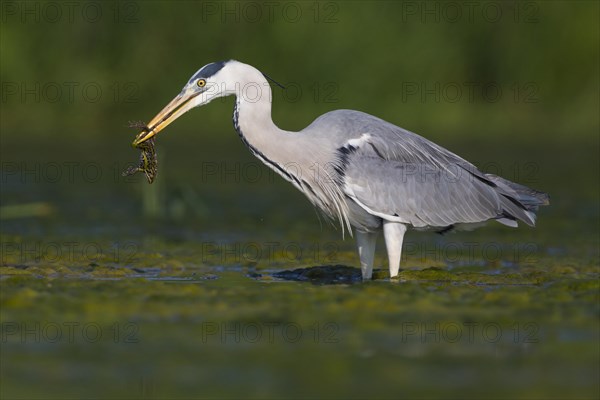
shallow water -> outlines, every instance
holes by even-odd
[[[151,188],[141,177],[125,178],[112,174],[137,158],[135,152],[98,148],[95,161],[80,159],[91,151],[61,148],[66,160],[81,163],[72,181],[66,173],[54,181],[50,178],[52,157],[34,153],[28,161],[9,156],[28,153],[13,143],[4,148],[2,206],[43,202],[41,216],[2,219],[2,255],[0,271],[2,340],[2,396],[49,398],[279,397],[352,398],[376,397],[545,398],[598,398],[599,317],[598,191],[597,170],[586,168],[598,159],[592,146],[560,143],[514,151],[507,144],[496,146],[507,179],[532,161],[539,169],[516,180],[550,192],[552,205],[540,211],[538,228],[509,229],[494,223],[475,231],[450,234],[408,233],[399,279],[388,279],[382,242],[379,247],[374,281],[360,284],[353,241],[319,220],[308,203],[285,182],[261,169],[261,179],[243,178],[256,161],[245,154],[225,156],[205,150],[198,158],[217,163],[226,160],[230,175],[208,174],[202,179],[195,175],[189,149],[173,147],[159,148],[159,176]],[[100,179],[82,178],[84,164],[91,161],[103,172]],[[553,162],[555,154],[577,150],[578,158],[560,166]],[[472,154],[487,157],[471,144]],[[22,175],[23,163],[32,172]]]

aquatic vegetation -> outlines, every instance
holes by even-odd
[[[1,392],[2,396],[45,397],[49,393],[58,398],[94,392],[98,397],[187,397],[200,393],[206,397],[280,397],[293,393],[298,397],[440,397],[597,397],[600,271],[593,197],[583,197],[577,212],[562,198],[560,187],[548,189],[560,199],[540,220],[539,228],[514,230],[490,226],[479,231],[440,235],[419,232],[409,235],[399,278],[390,281],[383,252],[378,253],[373,282],[359,283],[354,244],[330,228],[319,229],[318,220],[297,194],[274,181],[196,184],[197,195],[210,212],[198,214],[183,209],[183,219],[145,218],[139,204],[146,181],[125,178],[124,182],[107,181],[81,187],[88,202],[81,202],[68,184],[51,187],[22,187],[9,182],[7,194],[17,196],[27,189],[55,206],[55,215],[46,219],[4,219],[0,236],[0,315],[3,363]],[[195,179],[186,165],[191,155],[162,164],[166,200],[178,195],[176,183]],[[168,210],[171,203],[159,203]]]

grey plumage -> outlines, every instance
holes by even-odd
[[[408,224],[416,228],[442,228],[455,224],[478,223],[492,218],[514,227],[515,220],[521,220],[531,226],[535,224],[535,211],[539,205],[547,204],[547,195],[490,174],[484,174],[473,165],[455,154],[416,134],[365,113],[351,110],[337,110],[323,115],[298,134],[304,136],[304,142],[315,142],[326,148],[329,154],[323,158],[320,165],[325,165],[335,159],[338,167],[328,171],[345,195],[346,202],[353,201],[370,214],[378,217]],[[378,228],[381,221],[373,221],[376,226],[365,225],[352,219],[350,223],[355,227],[369,230]],[[329,209],[327,215],[335,216],[336,210]],[[323,199],[320,203],[329,203],[332,199]]]
[[[193,76],[180,94],[151,121],[146,132],[141,133],[136,142],[147,140],[189,109],[205,104],[218,97],[232,95],[237,96],[233,120],[236,131],[252,153],[305,194],[308,199],[328,217],[339,222],[343,229],[356,233],[364,280],[371,278],[376,233],[383,228],[389,259],[391,276],[397,276],[403,238],[407,227],[445,231],[456,225],[478,224],[491,219],[516,228],[518,220],[534,227],[537,207],[548,204],[548,195],[494,175],[481,172],[471,163],[423,137],[366,113],[350,110],[338,110],[323,114],[302,131],[290,132],[278,128],[271,119],[271,90],[263,74],[251,66],[232,60],[204,66]],[[250,87],[259,91],[257,96],[249,96],[243,91]],[[196,87],[197,78],[206,80],[206,87]]]

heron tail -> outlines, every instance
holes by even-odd
[[[505,179],[492,174],[485,174],[486,178],[494,183],[505,200],[506,209],[507,215],[503,218],[497,220],[502,223],[508,222],[507,225],[516,226],[516,219],[519,219],[531,226],[535,225],[536,213],[539,207],[549,205],[549,195],[545,193],[514,182]]]

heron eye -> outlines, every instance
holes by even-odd
[[[204,87],[206,84],[206,80],[204,79],[199,79],[197,82],[198,87]]]

